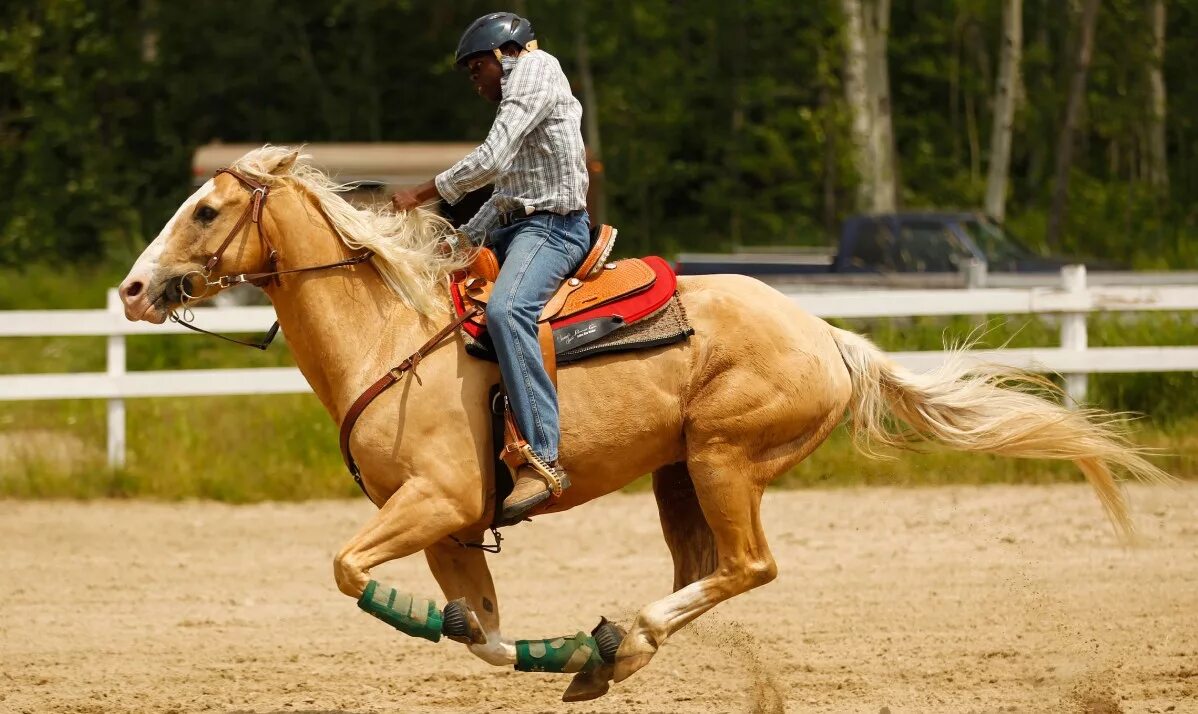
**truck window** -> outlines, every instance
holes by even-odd
[[[900,269],[907,272],[954,272],[958,270],[963,260],[969,257],[969,253],[952,233],[942,223],[922,222],[912,222],[902,225],[899,246],[899,261]]]
[[[987,221],[968,220],[961,224],[969,236],[986,256],[987,260],[992,266],[1005,265],[1013,265],[1018,261],[1036,257],[1033,253],[1008,234],[1001,228]]]
[[[859,268],[883,270],[893,270],[893,238],[888,228],[875,221],[869,221],[860,226],[849,257],[850,264]]]

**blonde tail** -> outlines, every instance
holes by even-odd
[[[1118,416],[1097,410],[1070,410],[1040,395],[1060,391],[1043,377],[999,366],[969,362],[963,349],[953,349],[941,367],[927,374],[915,374],[897,365],[865,337],[833,327],[833,334],[851,377],[853,395],[850,407],[854,439],[859,449],[872,454],[874,445],[903,446],[919,441],[936,441],[958,450],[1016,457],[1069,460],[1075,462],[1093,487],[1117,533],[1129,541],[1134,533],[1125,498],[1112,472],[1124,472],[1141,481],[1168,483],[1176,479],[1144,459],[1144,450],[1132,444],[1118,424]]]

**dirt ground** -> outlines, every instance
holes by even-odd
[[[405,637],[363,613],[332,584],[331,559],[336,549],[372,511],[365,501],[230,506],[215,504],[0,502],[0,712],[332,712],[865,712],[1198,712],[1198,485],[1130,490],[1144,545],[1128,550],[1117,545],[1091,492],[1073,486],[847,490],[768,493],[763,516],[781,572],[776,582],[722,605],[671,639],[648,667],[595,702],[563,706],[559,699],[568,675],[527,674],[487,666],[454,642],[430,643]],[[491,557],[508,637],[547,637],[591,629],[601,613],[628,623],[637,608],[669,591],[671,571],[650,495],[619,495],[509,531],[503,554]],[[422,595],[438,592],[422,557],[379,568],[376,577]]]

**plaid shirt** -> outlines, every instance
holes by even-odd
[[[585,151],[580,129],[582,106],[575,97],[557,59],[543,50],[535,50],[518,58],[503,57],[502,98],[495,121],[484,143],[452,167],[434,178],[439,195],[452,205],[458,203],[466,193],[493,183],[495,192],[479,211],[462,229],[475,245],[484,244],[490,231],[498,224],[499,214],[519,210],[527,212],[546,210],[561,214],[585,208],[589,181],[585,161]]]

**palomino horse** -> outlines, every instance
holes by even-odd
[[[494,665],[577,672],[566,699],[595,698],[645,665],[669,636],[720,602],[773,580],[778,572],[762,529],[759,506],[765,487],[816,449],[847,413],[860,444],[900,445],[918,437],[961,450],[1074,461],[1089,480],[1117,531],[1130,536],[1132,524],[1112,470],[1155,481],[1170,478],[1148,462],[1098,412],[1070,411],[1037,395],[1037,379],[967,362],[958,354],[936,372],[918,376],[898,367],[869,341],[811,316],[770,287],[744,276],[682,277],[677,290],[695,333],[688,341],[645,351],[602,356],[559,370],[563,460],[575,483],[550,510],[563,511],[619,489],[643,474],[652,473],[663,532],[674,562],[674,592],[642,608],[612,657],[600,660],[586,637],[514,642],[501,634],[496,595],[484,553],[459,544],[480,541],[492,519],[494,480],[487,390],[500,379],[496,365],[470,357],[456,333],[422,360],[418,371],[372,403],[358,422],[350,443],[368,495],[380,509],[334,557],[334,576],[340,591],[362,603],[373,597],[401,631],[439,640],[440,609],[374,583],[368,573],[378,564],[424,551],[437,582],[474,628],[464,640],[472,653]],[[192,194],[140,257],[119,289],[128,319],[159,323],[205,285],[219,288],[244,273],[264,285],[300,369],[333,419],[340,423],[359,393],[452,320],[445,276],[465,261],[436,248],[449,226],[426,210],[402,214],[354,209],[334,192],[337,187],[290,149],[269,146],[251,152]],[[556,646],[571,656],[549,666],[537,658]],[[369,262],[352,261],[366,250],[375,252]]]

